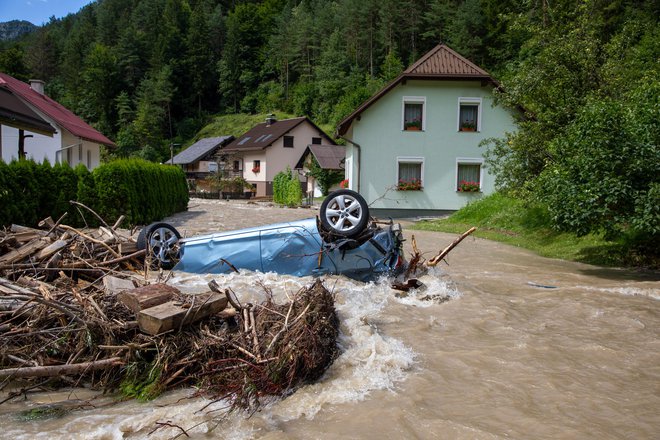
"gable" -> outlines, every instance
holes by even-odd
[[[376,102],[400,84],[404,84],[409,80],[459,81],[477,81],[481,84],[490,84],[494,86],[498,86],[497,82],[484,70],[460,55],[444,44],[440,44],[427,53],[414,63],[400,75],[363,103],[353,112],[338,124],[335,135],[340,136],[345,135],[354,120]]]

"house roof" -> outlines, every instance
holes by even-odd
[[[288,133],[300,124],[306,121],[320,131],[318,132],[326,134],[307,117],[300,117],[298,118],[286,119],[267,124],[266,122],[258,124],[222,149],[223,152],[234,152],[262,150],[272,145],[272,143]],[[328,137],[329,142],[334,142],[334,141]]]
[[[21,99],[14,95],[12,91],[0,84],[0,124],[7,125],[16,128],[38,133],[43,135],[52,136],[56,131],[53,127],[25,104]]]
[[[228,143],[234,139],[234,136],[228,135],[230,136],[225,136],[206,138],[201,139],[190,146],[173,157],[173,163],[183,165],[194,163],[202,159],[206,156],[213,153],[217,149]]]
[[[41,94],[34,90],[29,85],[6,74],[0,72],[0,86],[5,87],[24,101],[52,119],[57,125],[65,129],[74,135],[86,140],[109,146],[116,146],[112,141],[86,123],[72,112],[46,95]]]
[[[409,80],[447,80],[451,81],[462,80],[479,81],[498,86],[497,82],[485,71],[444,44],[439,44],[410,66],[405,71],[362,104],[353,112],[338,124],[336,132],[338,136],[346,133],[354,119],[379,99],[399,84]]]
[[[335,170],[343,169],[342,164],[345,158],[345,147],[338,145],[327,145],[309,144],[294,168],[299,169],[303,169],[307,155],[311,153],[316,159],[319,165],[322,169]]]

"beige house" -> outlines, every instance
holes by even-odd
[[[275,175],[289,167],[294,173],[298,173],[301,184],[306,184],[306,177],[303,173],[295,170],[296,165],[306,149],[308,145],[336,145],[333,140],[307,117],[294,118],[279,121],[275,119],[274,115],[270,115],[264,123],[260,123],[219,151],[222,156],[220,163],[226,175],[241,176],[256,187],[256,197],[272,196],[273,192],[272,183]]]

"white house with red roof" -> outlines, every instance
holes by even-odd
[[[45,95],[43,81],[33,80],[28,84],[18,80],[0,71],[0,88],[3,92],[0,96],[9,96],[19,101],[33,114],[51,126],[54,130],[35,129],[31,126],[20,123],[11,123],[11,117],[0,118],[0,156],[6,163],[22,155],[40,163],[47,159],[53,164],[57,162],[67,163],[73,167],[82,163],[90,170],[100,165],[102,145],[111,148],[115,146],[113,142],[62,105]],[[0,102],[0,109],[9,114],[16,108],[17,103]],[[22,115],[27,112],[23,108]]]

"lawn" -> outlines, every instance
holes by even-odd
[[[644,266],[657,267],[657,260],[637,253],[634,248],[622,240],[612,241],[606,240],[602,234],[591,234],[579,237],[572,233],[557,231],[552,228],[547,211],[537,206],[530,206],[525,202],[497,193],[471,203],[448,218],[440,220],[417,222],[413,229],[428,230],[455,233],[462,233],[474,225],[478,228],[474,235],[531,250],[543,256],[606,266]]]

